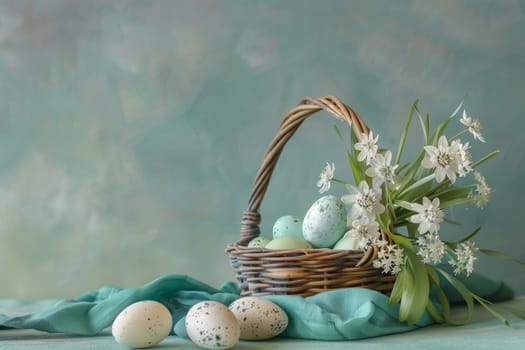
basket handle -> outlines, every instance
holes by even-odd
[[[362,133],[369,134],[369,129],[358,114],[350,107],[341,102],[337,97],[331,96],[327,96],[322,98],[305,98],[294,108],[285,115],[280,125],[276,135],[267,149],[260,167],[255,178],[247,209],[243,214],[240,233],[239,245],[245,246],[254,238],[260,236],[260,230],[259,226],[261,219],[258,210],[265,194],[272,174],[281,153],[287,142],[306,118],[321,110],[325,110],[329,112],[339,119],[353,126],[353,131],[359,141]]]

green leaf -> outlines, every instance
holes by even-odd
[[[479,249],[479,251],[489,256],[496,257],[502,259],[511,260],[520,264],[525,265],[525,261],[512,257],[500,252],[495,250],[485,249]]]
[[[439,197],[440,201],[440,207],[442,208],[453,205],[470,202],[473,201],[468,197],[470,186],[464,186],[462,187],[452,187],[444,191],[440,191],[441,195],[435,194],[429,194],[429,198],[431,199]]]
[[[458,225],[458,226],[462,224],[458,221],[445,217],[444,216],[444,221],[450,224],[454,225]]]
[[[409,162],[407,166],[406,165],[406,170],[405,174],[401,174],[401,171],[398,171],[398,174],[402,176],[402,181],[400,181],[399,186],[399,191],[403,191],[405,187],[409,185],[412,181],[412,180],[416,175],[417,171],[421,168],[421,164],[420,164],[425,154],[423,149],[422,151],[420,151],[418,155],[412,163]]]
[[[498,308],[500,308],[510,313],[519,318],[524,319],[525,319],[525,310],[515,309],[502,305],[498,305]]]
[[[411,121],[413,116],[413,114],[417,107],[419,100],[416,99],[413,103],[405,122],[402,133],[400,138],[400,142],[398,148],[398,149],[394,164],[398,164],[400,162],[401,156],[405,145],[406,139]]]
[[[427,135],[425,139],[425,144],[429,143],[428,142],[428,137],[430,126],[430,118],[428,112],[426,115],[425,123],[426,135]]]
[[[407,162],[401,165],[397,168],[397,172],[398,174],[402,173],[402,171],[410,165],[410,162]]]
[[[509,322],[506,318],[491,307],[491,303],[484,299],[474,294],[473,295],[474,299],[481,305],[490,313],[502,322],[504,325],[509,326]]]
[[[427,182],[423,184],[422,184],[416,188],[415,188],[408,192],[404,195],[404,199],[411,202],[416,201],[421,202],[423,196],[428,196],[429,192],[430,192],[432,187],[432,183],[431,182]]]
[[[451,324],[458,325],[465,324],[471,319],[474,307],[474,303],[472,293],[461,281],[440,268],[436,268],[439,273],[450,283],[450,285],[454,287],[462,297],[467,305],[467,309],[466,314],[463,319],[459,321],[455,321],[451,319],[449,320]]]
[[[440,208],[444,208],[457,205],[464,204],[472,201],[471,200],[471,199],[464,197],[459,197],[461,198],[457,198],[444,201],[440,202]]]
[[[416,250],[411,241],[411,240],[404,236],[399,234],[393,234],[391,237],[394,242],[399,245],[403,247],[405,252],[408,250],[414,253],[416,252]]]
[[[457,197],[464,197],[468,195],[472,187],[475,187],[475,185],[471,185],[454,187],[453,186],[447,187],[451,184],[449,183],[443,186],[439,185],[429,193],[429,198],[434,198],[439,197],[440,201],[450,199]]]
[[[406,249],[404,251],[406,255],[404,270],[405,268],[407,271],[407,282],[402,294],[400,305],[400,312],[399,317],[401,321],[405,321],[409,324],[413,324],[419,320],[423,314],[427,306],[429,297],[429,281],[425,266],[413,251]]]
[[[435,174],[434,173],[432,174],[420,179],[402,191],[399,195],[400,199],[401,198],[408,192],[431,181],[435,178]]]
[[[361,182],[363,173],[358,161],[355,159],[353,154],[348,148],[339,128],[335,125],[334,124],[334,128],[336,133],[343,144],[345,148],[349,163],[355,183],[358,184]]]
[[[450,305],[446,294],[440,285],[440,280],[438,274],[434,268],[428,265],[426,266],[428,275],[438,294],[438,299],[441,306],[441,314],[443,318],[444,322],[450,325],[455,326],[463,325],[466,322],[457,322],[451,318]]]
[[[467,94],[465,94],[464,98],[461,100],[459,104],[456,108],[448,118],[448,119],[452,119],[459,111],[462,107],[467,97]]]
[[[403,268],[396,277],[396,278],[389,300],[389,304],[391,305],[399,302],[401,299],[403,291],[406,287],[408,282],[409,277],[407,275],[407,271]]]
[[[445,320],[441,313],[438,310],[432,301],[432,300],[429,299],[427,303],[426,309],[432,318],[436,323],[441,323],[445,322]]]
[[[434,145],[442,134],[452,118],[456,116],[459,111],[462,107],[466,98],[466,95],[460,102],[459,104],[449,117],[439,124],[432,135],[431,139],[430,140],[430,144]]]
[[[419,224],[409,223],[411,224],[407,224],[406,226],[409,237],[415,237],[417,231],[419,226]]]
[[[429,123],[426,122],[429,121],[429,116],[427,112],[426,117],[426,121],[424,121],[417,108],[416,109],[417,114],[420,122],[424,138],[424,144],[427,144],[428,142],[429,128]]]
[[[346,142],[340,130],[337,125],[333,125],[334,128],[336,133],[340,140],[343,144],[346,151],[348,152],[348,148],[346,144]]]
[[[500,150],[496,150],[488,154],[479,160],[473,163],[472,166],[474,168],[475,168],[481,164],[495,156],[500,153]]]
[[[467,241],[474,237],[481,229],[481,227],[477,227],[473,232],[462,239],[456,242],[456,244],[462,243]]]

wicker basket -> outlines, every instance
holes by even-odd
[[[366,252],[357,250],[309,249],[276,250],[261,248],[250,248],[246,245],[254,238],[260,235],[259,225],[261,218],[258,211],[279,157],[285,145],[306,118],[321,110],[325,110],[351,125],[358,140],[363,132],[368,134],[369,129],[357,113],[334,96],[321,98],[306,98],[284,116],[278,131],[266,152],[254,182],[247,209],[243,214],[241,225],[240,238],[237,242],[227,246],[226,251],[229,255],[232,267],[240,284],[242,296],[255,295],[282,294],[308,296],[329,290],[352,287],[370,288],[389,295],[395,281],[395,276],[382,274],[380,270],[373,267],[372,263],[377,255],[377,246],[371,245]]]

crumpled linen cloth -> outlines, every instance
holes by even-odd
[[[117,315],[127,306],[140,300],[155,300],[164,304],[172,313],[174,324],[174,333],[183,337],[187,337],[184,325],[184,318],[191,305],[204,300],[215,300],[227,305],[240,297],[237,283],[227,282],[217,289],[186,275],[164,275],[147,284],[133,288],[121,288],[113,286],[104,286],[99,289],[90,291],[71,299],[59,300],[54,304],[32,313],[21,315],[8,315],[0,307],[0,326],[81,335],[95,335],[112,324]],[[346,340],[366,338],[410,331],[434,323],[426,312],[416,324],[409,325],[398,320],[399,305],[388,305],[388,297],[372,290],[357,288],[349,288],[330,291],[307,297],[277,295],[264,297],[278,304],[289,316],[289,325],[282,336],[296,338],[322,340]],[[513,292],[505,283],[494,281],[476,273],[462,280],[472,291],[494,302],[506,300],[513,298]],[[444,289],[451,302],[461,302],[461,297],[448,285],[444,284]]]

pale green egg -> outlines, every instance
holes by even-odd
[[[253,239],[248,243],[248,247],[257,248],[261,248],[266,246],[271,240],[270,238],[262,236],[260,236]]]
[[[303,221],[302,229],[304,238],[315,247],[324,248],[332,247],[343,235],[345,231],[347,222],[347,211],[343,202],[337,197],[333,195],[329,195],[320,198],[311,206],[307,212]]]
[[[308,249],[313,248],[309,242],[302,238],[291,236],[282,236],[272,240],[267,244],[265,248],[270,249]]]
[[[333,249],[350,250],[359,250],[358,244],[359,242],[360,241],[353,236],[349,236],[345,235],[337,242],[333,248]]]
[[[302,229],[302,220],[296,216],[289,215],[283,216],[276,220],[273,227],[273,239],[283,236],[293,236],[303,238]]]

